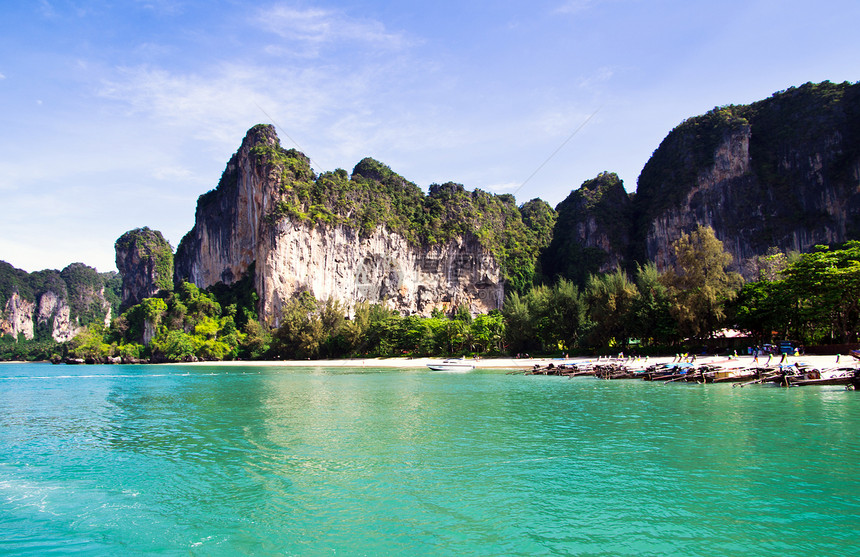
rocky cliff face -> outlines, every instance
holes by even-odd
[[[132,230],[124,234],[115,242],[116,264],[122,278],[122,309],[139,303],[144,299],[154,296],[161,290],[173,290],[173,249],[160,232],[145,227]]]
[[[638,218],[634,230],[633,255],[640,260],[655,260],[662,269],[672,263],[671,242],[700,224],[711,226],[734,258],[736,269],[750,278],[751,271],[743,263],[775,246],[780,251],[807,251],[817,244],[833,244],[860,237],[860,148],[860,85],[822,83],[794,88],[752,105],[724,107],[685,122],[666,137],[641,173],[635,203]]]
[[[10,335],[16,338],[22,333],[26,339],[34,339],[34,321],[33,317],[35,308],[35,303],[24,299],[16,292],[12,292],[7,301],[4,310],[4,315],[0,322],[0,334]]]
[[[423,244],[378,224],[386,215],[372,212],[375,200],[363,198],[369,190],[358,188],[350,197],[338,191],[331,208],[309,202],[302,206],[296,205],[297,193],[307,190],[316,177],[311,175],[306,157],[294,151],[284,158],[273,127],[257,125],[248,132],[238,152],[231,158],[217,188],[199,198],[194,228],[184,237],[176,253],[176,280],[188,280],[202,288],[218,283],[230,284],[240,279],[254,264],[256,289],[260,297],[260,317],[277,326],[281,305],[300,291],[308,291],[319,299],[334,298],[353,308],[356,302],[383,303],[401,312],[428,315],[435,308],[465,306],[475,313],[501,307],[504,289],[500,266],[496,258],[471,234],[461,234],[448,241]],[[380,180],[365,168],[372,166],[366,159],[355,174],[361,180]],[[363,216],[359,227],[350,222],[356,207],[354,198],[361,198]],[[320,187],[330,187],[321,182],[345,179],[345,172],[339,171],[317,181]],[[392,180],[391,188],[406,188],[402,180]],[[403,195],[414,195],[409,189]]]
[[[68,341],[76,335],[84,325],[94,322],[109,324],[111,315],[111,304],[107,299],[105,283],[106,278],[98,274],[96,270],[79,263],[72,264],[61,271],[49,270],[30,273],[14,268],[6,262],[0,262],[0,300],[2,304],[0,314],[0,335],[10,335],[17,338],[21,335],[27,339],[43,339],[50,338],[58,342]]]
[[[229,161],[217,188],[200,197],[197,205],[194,228],[180,241],[175,260],[175,276],[177,280],[187,280],[201,287],[206,287],[221,282],[228,285],[241,278],[258,258],[261,241],[270,237],[271,221],[265,218],[271,214],[278,199],[284,177],[282,168],[272,161],[251,151],[256,148],[277,148],[279,141],[272,126],[256,126],[247,133],[240,148]]]
[[[629,245],[629,233],[624,223],[629,223],[631,218],[631,200],[617,174],[604,172],[593,179],[586,181],[579,189],[575,190],[556,208],[558,215],[551,243],[541,256],[542,271],[548,276],[558,275],[583,285],[590,274],[607,272],[618,266],[625,266]]]
[[[52,291],[46,291],[39,297],[37,310],[35,314],[37,324],[50,324],[51,337],[58,342],[66,342],[78,334],[80,328],[77,323],[73,323],[71,316],[71,309],[67,301]],[[110,308],[108,307],[105,314],[105,325],[109,324],[110,316]]]
[[[474,237],[458,238],[444,245],[425,247],[412,245],[398,234],[379,229],[367,237],[362,237],[356,230],[343,226],[309,228],[305,225],[282,219],[271,232],[270,240],[260,247],[257,265],[257,290],[260,296],[261,314],[273,318],[275,326],[282,302],[298,292],[307,290],[319,298],[332,296],[350,307],[356,302],[384,303],[399,311],[428,315],[435,309],[447,311],[457,307],[465,307],[474,313],[487,311],[501,307],[503,296],[499,264],[479,243]]]

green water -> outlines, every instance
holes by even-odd
[[[0,554],[51,555],[397,555],[857,555],[855,531],[860,509],[860,441],[860,393],[831,387],[789,389],[653,383],[506,375],[502,372],[450,374],[416,370],[147,366],[65,366],[5,364],[0,369]]]

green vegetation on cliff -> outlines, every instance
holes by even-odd
[[[22,299],[35,304],[43,294],[51,292],[70,306],[70,319],[79,325],[83,325],[104,320],[108,306],[115,311],[119,298],[119,290],[118,275],[114,272],[100,274],[93,268],[81,263],[72,263],[62,270],[44,270],[31,273],[16,268],[4,261],[0,261],[0,314],[6,310],[6,305],[13,292],[17,292]]]
[[[431,185],[427,196],[417,186],[375,159],[365,158],[356,165],[351,175],[342,169],[316,175],[310,167],[310,160],[300,152],[260,141],[250,152],[262,166],[278,177],[280,185],[280,199],[268,219],[273,223],[283,218],[290,218],[316,226],[346,225],[368,236],[380,227],[401,235],[414,244],[429,245],[447,242],[455,238],[473,236],[500,261],[509,288],[520,291],[531,285],[535,276],[537,253],[549,242],[556,213],[544,202],[536,199],[518,208],[512,195],[492,195],[481,190],[467,191],[463,185],[451,182]],[[218,188],[228,189],[237,178],[229,165]],[[210,201],[211,192],[198,201],[198,207]]]
[[[81,263],[74,263],[61,270],[44,270],[30,273],[16,268],[4,261],[0,261],[0,320],[6,319],[7,304],[14,291],[25,301],[34,304],[34,312],[27,318],[32,319],[34,338],[28,341],[21,333],[16,339],[11,335],[0,336],[0,360],[44,360],[55,354],[63,353],[61,345],[53,340],[55,314],[44,320],[39,320],[38,305],[41,298],[48,293],[53,293],[59,301],[69,306],[70,327],[74,329],[81,326],[103,323],[109,309],[115,313],[119,305],[120,283],[116,272],[101,273]]]
[[[860,154],[860,83],[833,83],[826,81],[818,84],[809,83],[775,93],[769,98],[749,104],[717,107],[703,115],[687,119],[670,132],[653,154],[640,173],[634,206],[635,223],[632,229],[631,257],[641,262],[647,259],[646,248],[642,242],[654,220],[673,209],[683,209],[696,214],[706,214],[716,201],[703,190],[691,196],[699,184],[699,177],[713,168],[718,145],[739,132],[748,137],[750,170],[744,175],[732,177],[735,184],[724,192],[718,216],[721,236],[737,236],[762,255],[769,246],[789,243],[795,231],[802,228],[805,234],[825,228],[836,232],[842,228],[822,205],[820,190],[829,188],[836,197],[845,198],[852,194],[856,180],[852,169]],[[860,227],[850,219],[847,232],[849,238],[860,235]],[[750,225],[750,217],[758,218],[757,224]]]
[[[132,260],[139,259],[135,264],[151,268],[154,275],[155,286],[160,290],[169,291],[173,289],[173,275],[174,259],[173,250],[169,243],[160,232],[146,227],[131,230],[122,235],[115,243],[115,248],[118,256],[117,261],[118,268],[122,269],[127,265],[118,259],[120,254],[133,254]]]
[[[620,179],[615,173],[603,172],[593,179],[587,180],[556,207],[558,218],[551,236],[551,241],[541,255],[542,270],[546,278],[560,277],[571,281],[579,287],[584,287],[590,276],[607,266],[613,256],[618,264],[626,259],[628,243],[627,227],[632,216],[630,199]]]

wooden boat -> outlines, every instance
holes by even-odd
[[[857,375],[858,370],[853,367],[840,367],[821,370],[814,370],[802,376],[792,377],[788,377],[788,386],[794,386],[825,385],[845,385],[854,384],[858,378]]]
[[[730,367],[717,366],[706,368],[703,365],[702,374],[702,379],[708,383],[735,382],[741,382],[748,381],[757,377],[758,373],[757,368],[753,368],[741,366],[734,366]]]

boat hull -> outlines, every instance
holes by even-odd
[[[447,372],[467,372],[472,370],[475,368],[474,364],[461,361],[445,361],[438,363],[428,364],[428,368],[432,371]]]

